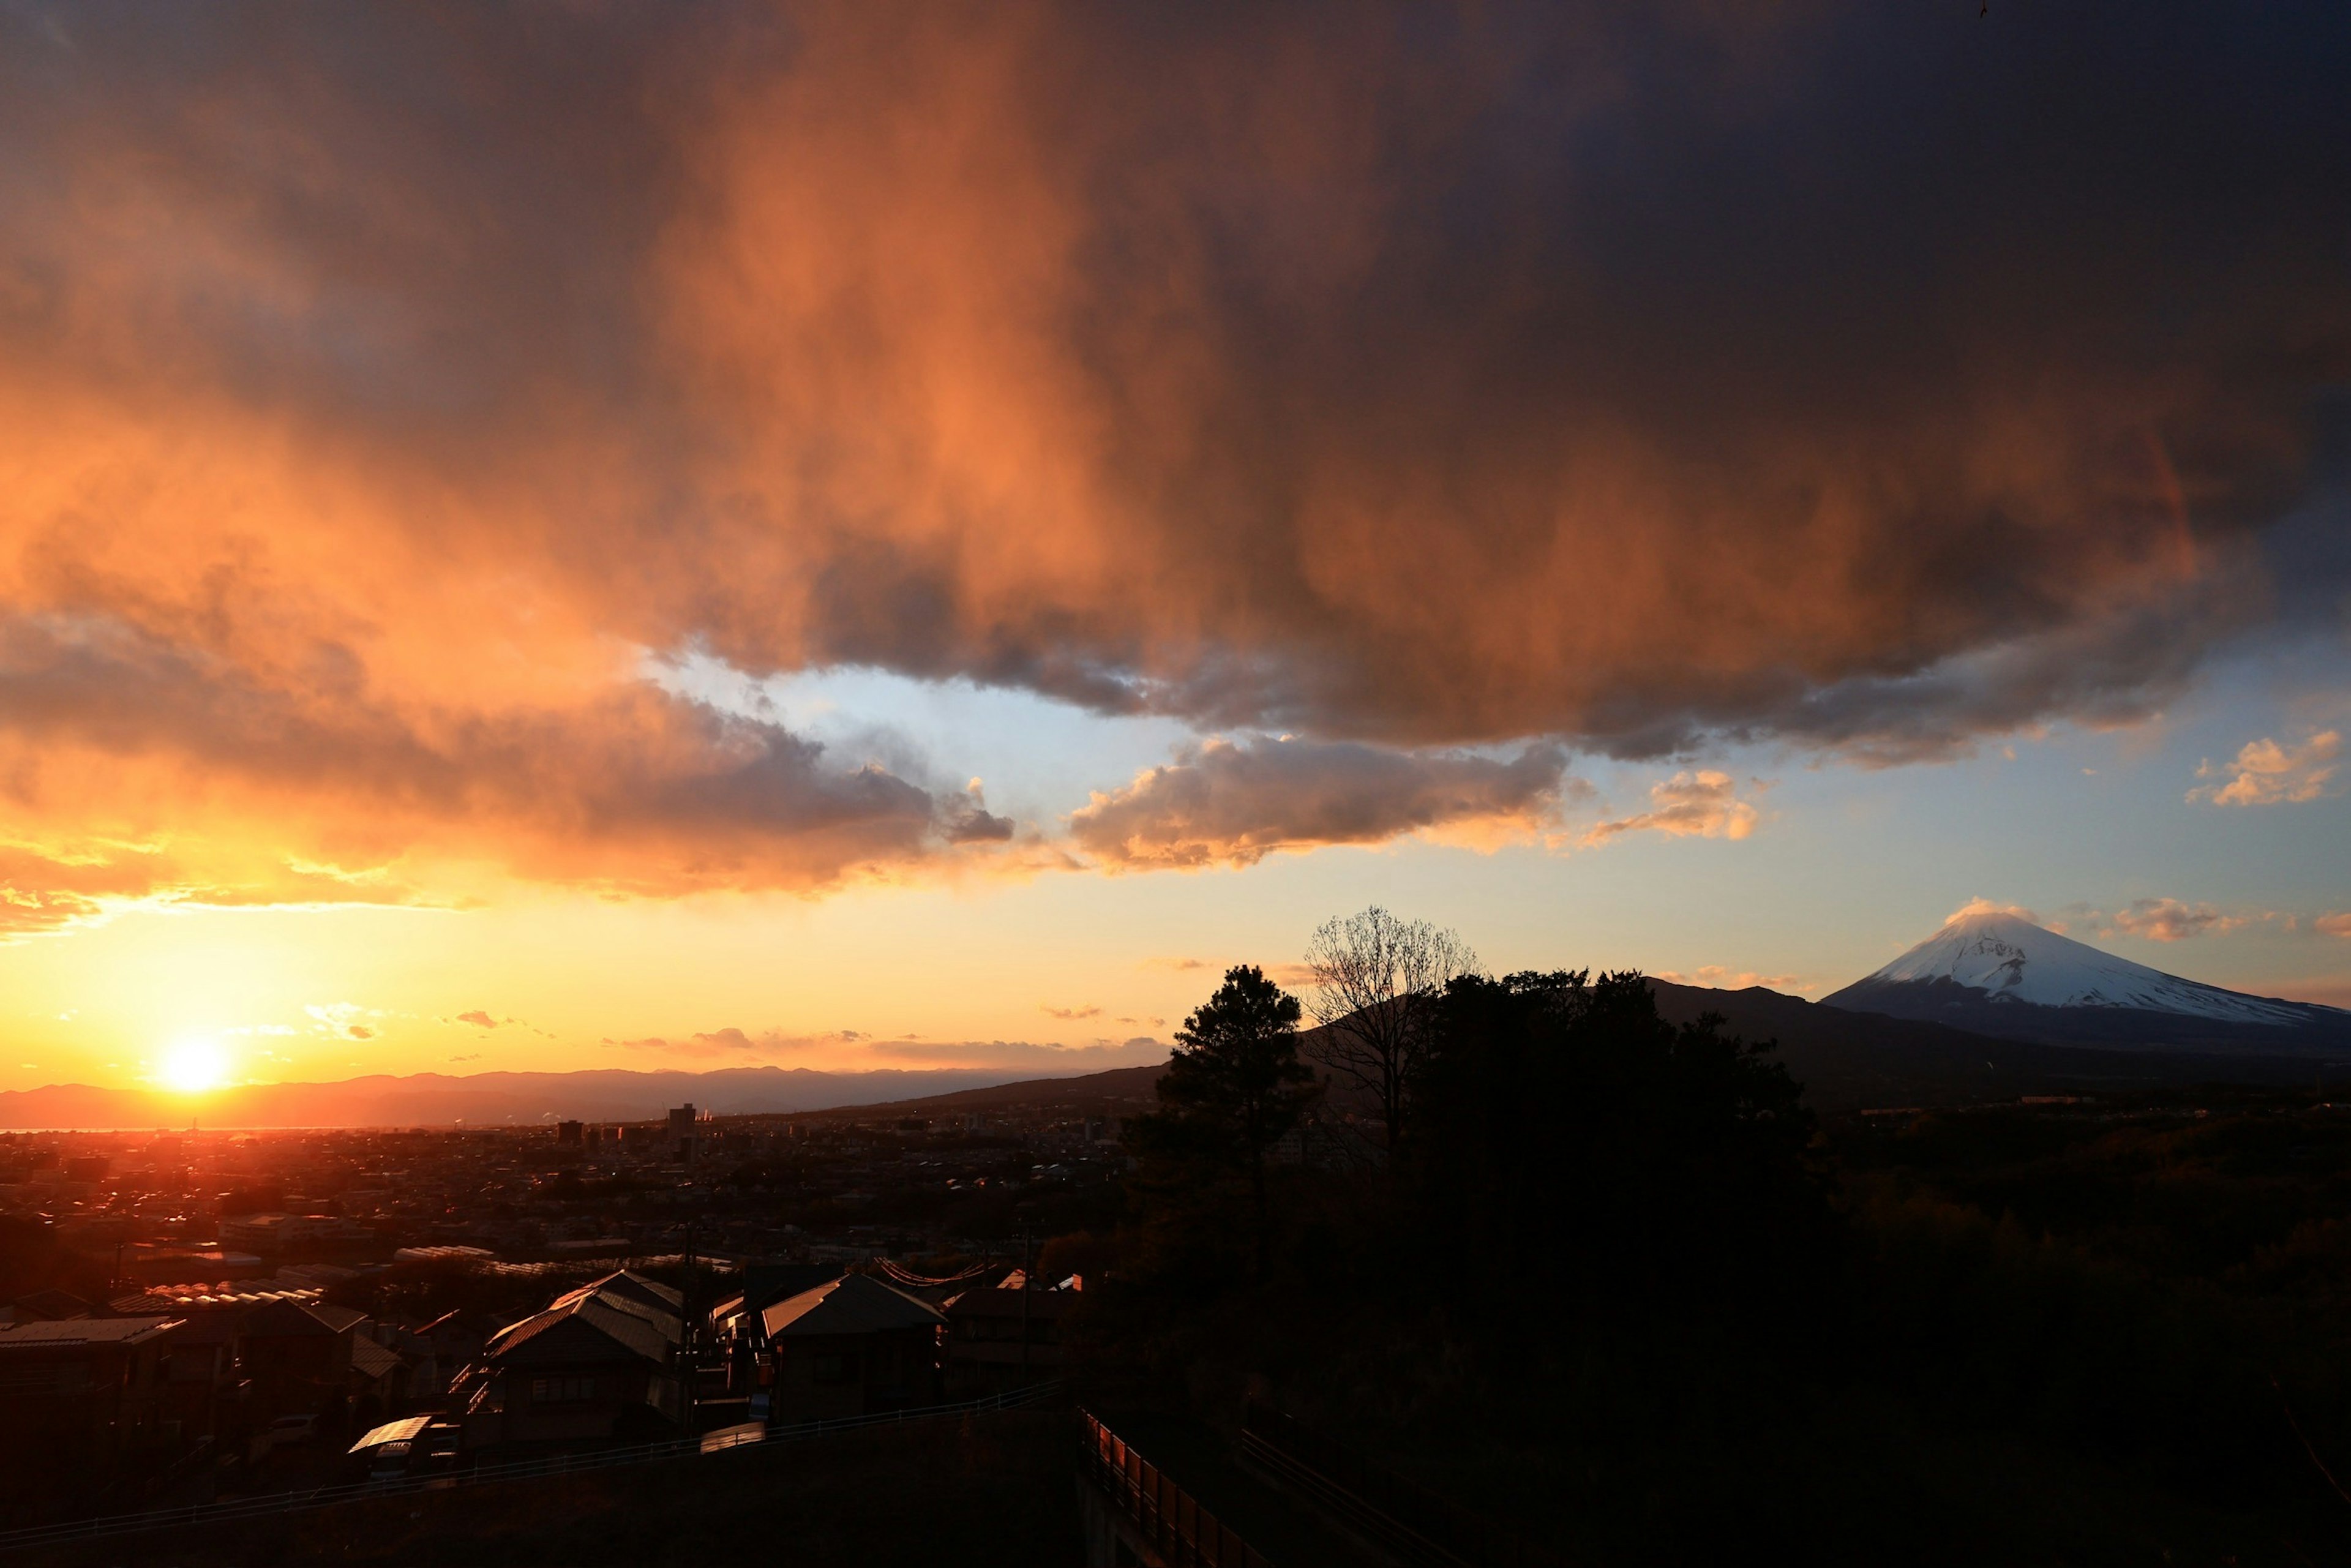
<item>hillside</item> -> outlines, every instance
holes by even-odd
[[[951,1116],[967,1113],[1020,1112],[1029,1115],[1071,1117],[1132,1114],[1156,1106],[1155,1085],[1164,1071],[1164,1064],[1111,1070],[1075,1077],[1031,1080],[935,1094],[915,1099],[836,1107],[821,1113],[828,1118],[852,1119],[879,1113],[899,1116]]]
[[[2255,996],[2154,969],[2053,931],[2012,910],[1973,906],[1952,916],[1940,929],[1880,969],[1824,998],[1827,1004],[1853,1011],[1946,1024],[1978,1034],[2099,1050],[2351,1059],[2351,1011],[2276,998]]]
[[[968,1069],[832,1072],[761,1066],[695,1072],[605,1069],[564,1072],[488,1072],[472,1075],[376,1075],[329,1082],[246,1085],[196,1096],[71,1084],[0,1092],[0,1129],[80,1129],[181,1127],[194,1120],[212,1127],[514,1125],[571,1119],[623,1122],[658,1119],[667,1108],[687,1103],[720,1114],[793,1113],[983,1088],[1015,1077],[1013,1071]]]
[[[1972,1103],[2031,1093],[2113,1092],[2190,1082],[2308,1083],[2329,1065],[2293,1052],[2174,1051],[2148,1053],[1998,1038],[1945,1025],[1847,1009],[1755,987],[1731,992],[1652,981],[1661,1014],[1679,1023],[1710,1010],[1723,1015],[1730,1030],[1752,1040],[1776,1039],[1792,1075],[1805,1085],[1808,1103],[1824,1112],[1891,1105]],[[2345,1052],[2342,1068],[2351,1071],[2351,1052]]]

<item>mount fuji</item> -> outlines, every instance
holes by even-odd
[[[1822,999],[1839,1009],[1940,1023],[1983,1034],[2047,1043],[2106,1048],[2287,1055],[2338,1053],[2351,1048],[2351,1010],[2252,996],[2168,974],[2063,936],[2015,913],[1972,908],[1955,916],[1932,936],[1864,979]]]

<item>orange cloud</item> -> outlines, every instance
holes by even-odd
[[[1693,836],[1740,840],[1750,834],[1761,814],[1751,800],[1740,799],[1737,783],[1729,775],[1718,770],[1684,770],[1650,788],[1650,810],[1595,824],[1583,835],[1582,842],[1593,846],[1629,832],[1654,831],[1675,837]]]
[[[2210,933],[2225,933],[2247,924],[2247,917],[2225,915],[2210,904],[2190,905],[2168,897],[2139,899],[2112,916],[2113,928],[2125,934],[2167,944],[2185,940]]]
[[[2015,39],[2000,114],[1886,115],[1970,91],[1901,7],[1538,6],[1430,21],[1421,10],[818,4],[448,17],[215,9],[184,28],[132,7],[0,16],[0,136],[23,152],[0,193],[0,821],[11,837],[154,842],[235,862],[260,898],[293,862],[362,875],[450,859],[622,892],[817,887],[1020,858],[1032,848],[967,790],[666,692],[647,671],[701,655],[754,675],[846,664],[1006,685],[1325,747],[1278,808],[1210,752],[1081,807],[1071,831],[1105,865],[1243,863],[1278,848],[1508,825],[1541,814],[1550,747],[1661,757],[1710,739],[1773,737],[1883,761],[1935,754],[2037,719],[2141,715],[2265,604],[2253,535],[2303,496],[2311,406],[2351,365],[2341,268],[2340,62],[2314,48],[2270,60],[2280,113],[2252,123],[2201,74],[2198,7],[2143,16],[2186,77],[2151,121],[2122,70],[2050,69],[2057,35]],[[0,899],[0,928],[47,930],[142,894],[62,870]],[[1593,831],[1746,832],[1754,815],[1685,791]],[[1901,169],[1943,168],[1930,203]],[[1500,764],[1461,747],[1532,746]]]
[[[2306,802],[2329,793],[2341,747],[2340,732],[2330,730],[2314,734],[2297,746],[2283,746],[2270,737],[2248,743],[2231,762],[2216,765],[2208,760],[2199,767],[2197,777],[2206,779],[2224,777],[2227,781],[2190,789],[2186,799],[2222,807]]]
[[[1707,965],[1687,975],[1669,970],[1656,972],[1656,977],[1675,984],[1728,990],[1761,987],[1777,990],[1809,989],[1813,988],[1795,975],[1763,975],[1751,970],[1734,971],[1723,965]]]

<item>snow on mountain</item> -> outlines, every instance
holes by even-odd
[[[2060,936],[2014,912],[1972,905],[1953,917],[1935,935],[1870,976],[1822,999],[1833,1009],[1938,1022],[1994,1036],[2111,1049],[2171,1049],[2335,1055],[2351,1047],[2351,1011],[2276,998],[2260,998],[2173,976]]]
[[[1866,978],[1861,985],[1948,980],[1993,999],[2053,1007],[2127,1008],[2193,1016],[2236,1023],[2297,1027],[2310,1020],[2308,1005],[2255,997],[2172,976],[2065,937],[2011,913],[1980,910],[1961,913],[1931,936]]]

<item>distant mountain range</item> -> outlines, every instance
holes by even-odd
[[[2351,1054],[2351,1011],[2233,991],[2158,971],[2061,936],[2013,913],[1979,910],[1963,913],[1882,969],[1823,998],[1823,1005],[1851,1011],[1941,1024],[2001,1039],[2112,1050],[2295,1056]]]
[[[2351,1070],[2351,1011],[2241,993],[2163,973],[2070,939],[2011,913],[1966,913],[1882,969],[1816,1003],[1757,987],[1729,992],[1652,981],[1662,1014],[1678,1023],[1711,1010],[1749,1040],[1777,1040],[1780,1056],[1819,1109],[1964,1102],[2022,1093],[2101,1091],[2205,1081],[2302,1082]],[[832,1072],[766,1066],[690,1071],[590,1071],[366,1077],[334,1082],[251,1085],[205,1094],[198,1110],[203,1124],[222,1127],[521,1125],[566,1119],[647,1122],[686,1102],[720,1114],[858,1111],[935,1115],[1016,1109],[1066,1114],[1129,1113],[1152,1102],[1159,1067],[1133,1067],[1068,1078],[1022,1080],[1003,1071],[950,1069]],[[0,1129],[96,1129],[185,1126],[192,1101],[149,1091],[57,1085],[0,1093]]]
[[[71,1084],[0,1092],[0,1129],[87,1129],[181,1127],[191,1122],[191,1105],[204,1126],[237,1127],[512,1125],[569,1119],[611,1122],[649,1121],[684,1103],[723,1114],[800,1112],[933,1096],[1004,1083],[1018,1077],[1011,1071],[958,1069],[830,1072],[768,1066],[724,1069],[703,1072],[593,1070],[567,1072],[487,1072],[471,1075],[375,1075],[332,1082],[251,1085],[216,1091],[193,1101],[185,1095]]]

